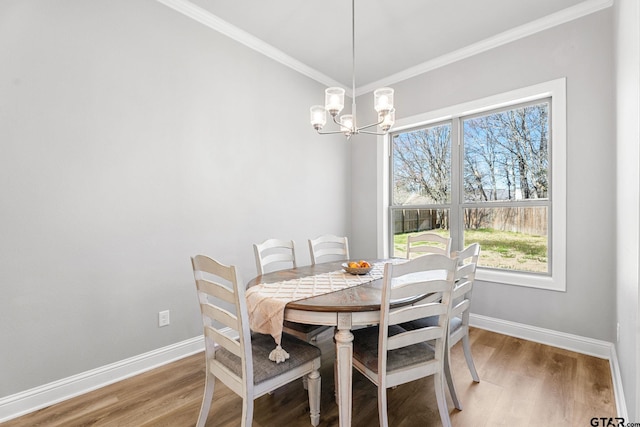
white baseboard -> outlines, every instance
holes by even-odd
[[[619,417],[628,418],[617,354],[613,343],[550,330],[475,314],[470,314],[470,326],[539,343],[609,360],[610,364],[617,410]]]
[[[622,383],[620,367],[619,367],[616,349],[615,350],[615,345],[611,344],[611,355],[609,359],[611,367],[613,383],[617,409],[618,417],[624,418],[625,420],[629,419]]]
[[[77,396],[204,350],[203,337],[199,336],[191,339],[60,380],[0,399],[0,423]],[[471,314],[470,319],[471,326],[560,348],[609,360],[611,368],[616,404],[619,417],[628,418],[615,346],[609,342],[593,339],[479,315]]]
[[[204,350],[203,336],[199,336],[111,364],[88,371],[9,396],[0,399],[0,423],[83,394],[177,360]]]

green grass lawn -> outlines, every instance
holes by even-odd
[[[522,233],[502,231],[493,229],[465,230],[465,245],[477,242],[481,247],[481,251],[479,263],[480,266],[531,272],[547,273],[547,237]],[[394,257],[404,257],[408,235],[420,233],[414,233],[398,234],[394,236]],[[429,230],[442,236],[449,237],[449,230],[438,230]]]

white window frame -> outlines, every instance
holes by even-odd
[[[566,120],[566,78],[561,78],[546,82],[425,113],[397,120],[391,131],[395,132],[407,129],[431,124],[545,98],[551,98],[551,145],[550,150],[551,172],[551,187],[549,193],[551,204],[551,239],[550,258],[551,274],[544,275],[521,272],[483,268],[477,268],[476,280],[566,292],[566,147],[567,143]],[[377,152],[378,167],[377,192],[377,224],[380,231],[378,238],[378,257],[389,258],[390,223],[389,218],[389,187],[390,173],[389,169],[390,141],[389,135],[378,137]]]

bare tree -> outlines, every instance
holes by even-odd
[[[544,198],[548,197],[549,125],[549,102],[542,102],[538,104],[505,110],[463,120],[463,185],[465,202],[485,202]],[[394,204],[423,206],[451,203],[451,124],[444,124],[396,134],[393,141]],[[488,207],[465,209],[464,216],[465,225],[469,228],[478,228],[490,222],[495,210]],[[448,227],[445,210],[438,209],[438,223]],[[508,218],[513,217],[514,213],[509,213]]]
[[[547,197],[548,185],[548,103],[535,105],[514,109],[466,120],[464,124],[465,140],[465,190],[470,192],[464,196],[466,200],[504,200],[542,198]],[[487,198],[485,187],[491,185],[492,197]]]
[[[450,198],[451,163],[450,158],[450,126],[442,125],[400,134],[394,138],[394,174],[396,189],[396,194],[403,194],[408,200],[395,200],[396,204],[417,199],[422,203],[447,203]]]

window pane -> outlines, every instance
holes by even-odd
[[[442,204],[451,202],[451,157],[450,124],[444,124],[397,134],[393,136],[393,158],[392,171],[393,192],[392,201],[393,205],[409,205]]]
[[[449,209],[392,209],[392,222],[393,244],[391,256],[396,257],[405,258],[406,254],[407,236],[411,234],[418,234],[426,231],[430,231],[444,236],[449,237]]]
[[[464,246],[477,242],[481,247],[481,254],[478,265],[482,267],[541,273],[549,273],[548,260],[548,242],[547,225],[548,211],[547,207],[501,207],[497,208],[464,208]]]
[[[481,202],[530,199],[544,199],[548,198],[549,136],[549,102],[537,104],[463,120],[464,168],[464,201],[469,202]]]

